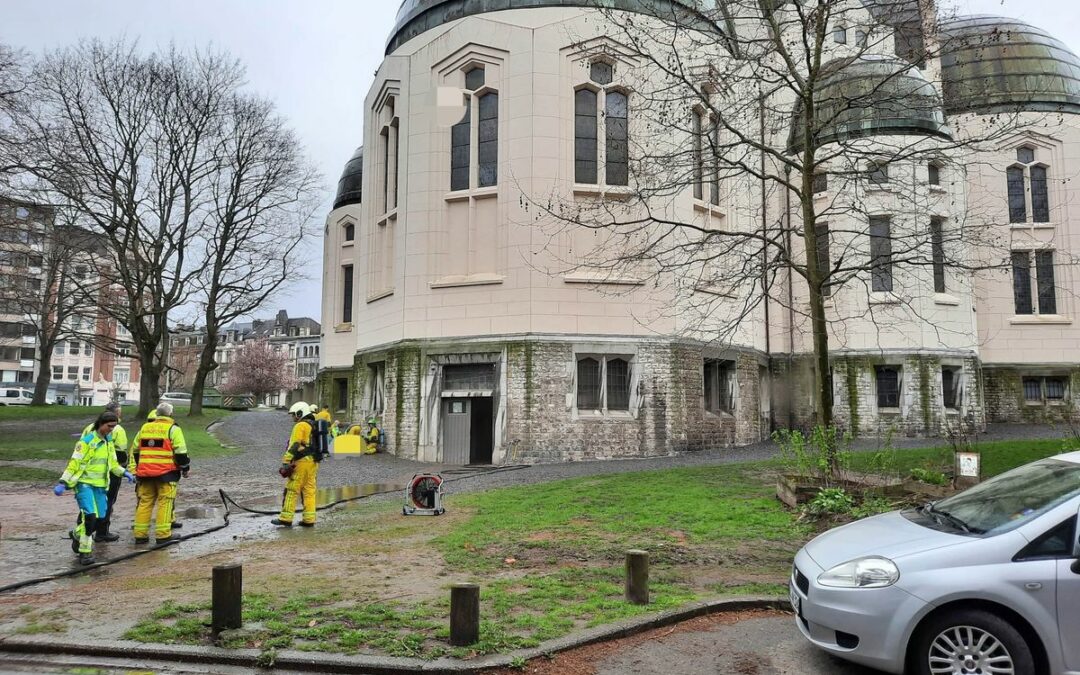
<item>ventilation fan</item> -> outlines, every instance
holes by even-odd
[[[415,474],[405,489],[405,504],[402,509],[403,515],[440,515],[446,511],[442,506],[443,480],[439,474]]]

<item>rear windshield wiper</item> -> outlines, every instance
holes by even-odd
[[[933,502],[927,502],[921,509],[928,513],[939,517],[966,533],[973,534],[981,534],[983,530],[974,529],[969,526],[965,521],[945,511],[938,509]]]

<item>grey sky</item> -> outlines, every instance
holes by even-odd
[[[147,49],[174,42],[181,46],[210,45],[227,50],[246,64],[251,88],[273,98],[305,142],[311,156],[325,176],[327,210],[343,164],[362,139],[362,101],[378,65],[399,4],[395,0],[40,0],[0,0],[3,7],[0,41],[32,51],[63,46],[85,37],[111,38],[121,36],[136,39]],[[995,14],[1015,17],[1047,30],[1080,53],[1080,3],[1075,0],[939,0],[942,6],[956,6],[961,13]],[[309,246],[311,280],[296,285],[260,314],[270,317],[281,306],[292,316],[320,317],[321,239]]]

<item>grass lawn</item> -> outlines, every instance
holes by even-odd
[[[69,458],[79,433],[100,412],[100,408],[53,406],[47,408],[13,407],[0,408],[0,412],[18,411],[23,412],[30,411],[32,415],[15,418],[8,417],[4,421],[32,419],[36,423],[33,429],[20,428],[0,430],[0,461],[12,461],[50,459],[65,460]],[[177,412],[177,420],[183,429],[192,459],[221,456],[235,451],[224,447],[205,430],[207,425],[232,413],[221,409],[204,409],[204,414],[197,418],[186,417],[186,410],[180,408]],[[139,425],[135,423],[136,409],[124,408],[124,426],[130,440],[138,430]],[[47,417],[41,415],[57,410],[57,416]]]
[[[778,460],[765,462],[589,477],[461,495],[447,495],[448,514],[437,518],[402,518],[397,502],[366,502],[337,512],[314,530],[229,550],[228,555],[245,561],[245,630],[225,636],[225,646],[261,648],[268,663],[279,648],[351,654],[361,652],[432,659],[444,655],[463,657],[528,647],[584,628],[687,604],[693,600],[739,594],[784,596],[793,553],[817,530],[780,505],[775,496],[775,474],[783,468]],[[124,637],[147,642],[210,644],[207,582],[179,561],[154,572],[161,581],[145,604],[133,596],[129,601],[152,609]],[[469,580],[481,584],[481,642],[466,649],[448,645],[449,583]],[[1061,440],[981,444],[984,466],[989,475],[1061,451]],[[624,554],[631,547],[650,551],[651,604],[644,608],[623,602]],[[890,459],[898,471],[943,461],[943,449],[895,451]],[[145,579],[131,578],[116,590],[128,597],[147,584]],[[873,463],[872,455],[857,455],[854,463]]]
[[[28,467],[5,465],[7,466],[0,466],[0,482],[6,481],[13,482],[55,482],[58,476],[56,471],[32,467]]]
[[[1077,449],[1077,443],[1073,438],[1059,439],[1013,440],[978,443],[977,450],[982,454],[982,469],[984,478],[992,477],[1016,467],[1036,460]],[[952,449],[944,446],[935,448],[896,450],[885,458],[875,456],[883,453],[864,452],[852,453],[852,468],[859,470],[869,470],[881,465],[894,466],[896,471],[905,476],[912,468],[930,468],[943,469],[952,467]]]

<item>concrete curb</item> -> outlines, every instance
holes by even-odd
[[[284,650],[277,653],[272,666],[277,669],[325,673],[361,673],[367,675],[398,675],[421,672],[436,675],[454,675],[492,668],[509,666],[515,659],[529,660],[575,648],[634,635],[656,628],[670,625],[709,614],[752,610],[787,609],[787,600],[783,598],[761,597],[739,598],[698,602],[679,608],[602,626],[545,642],[537,647],[467,660],[444,658],[428,661],[410,658],[358,655],[317,654],[295,650]],[[62,643],[45,638],[28,637],[16,639],[0,637],[0,653],[99,657],[223,665],[256,668],[262,666],[259,650],[180,645],[151,645],[133,641]]]

